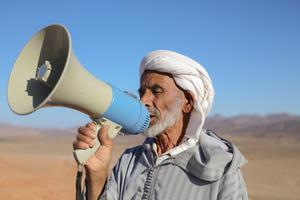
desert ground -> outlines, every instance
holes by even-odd
[[[75,199],[75,187],[76,165],[72,155],[72,143],[75,133],[72,135],[50,135],[52,134],[24,137],[11,137],[0,138],[0,199],[21,200],[50,200]],[[244,135],[240,136],[236,135],[224,135],[222,136],[234,142],[245,156],[249,162],[242,169],[249,193],[250,200],[300,200],[300,142],[299,138],[291,136],[287,137],[255,136]],[[119,136],[115,140],[114,162],[121,153],[126,147],[133,146],[141,142],[143,138],[135,136],[125,137]]]

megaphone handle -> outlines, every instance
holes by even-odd
[[[95,144],[92,148],[84,149],[77,149],[73,151],[73,154],[75,159],[79,165],[84,165],[89,158],[94,154],[101,144],[100,143],[98,137],[95,140]],[[101,118],[99,119],[94,119],[95,124],[97,125],[96,128],[96,132],[97,134],[99,130],[103,125],[107,125],[109,126],[108,133],[109,137],[112,139],[118,134],[122,127],[120,125],[113,122],[105,118]]]

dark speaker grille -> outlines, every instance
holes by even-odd
[[[150,121],[150,117],[148,114],[140,130],[140,132],[146,131],[145,130],[147,127]]]

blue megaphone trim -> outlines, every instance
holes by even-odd
[[[139,100],[135,98],[123,91],[114,86],[110,85],[112,89],[112,98],[111,103],[107,110],[101,115],[104,117],[122,126],[122,132],[129,134],[136,134],[144,132],[148,127],[150,122],[150,118],[149,113],[146,107]]]

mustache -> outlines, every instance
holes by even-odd
[[[153,107],[148,107],[149,114],[155,117],[159,117],[160,115],[159,111],[155,108]]]

